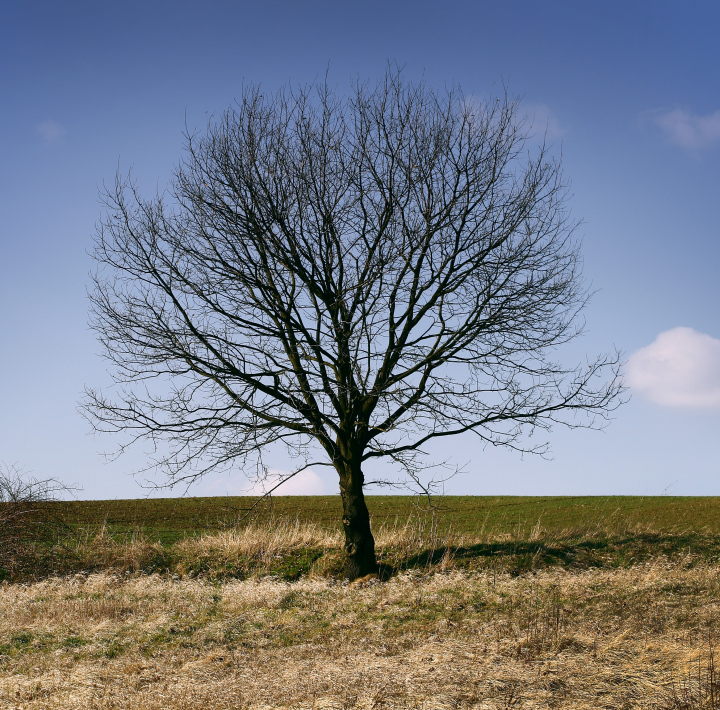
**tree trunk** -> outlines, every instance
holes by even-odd
[[[371,531],[369,514],[363,492],[363,484],[364,480],[360,465],[353,462],[347,462],[340,473],[340,487],[343,506],[343,523],[345,534],[345,543],[346,563],[345,573],[348,579],[352,580],[378,571],[375,550],[374,538]]]

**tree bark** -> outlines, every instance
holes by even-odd
[[[340,488],[343,505],[343,525],[345,533],[345,576],[350,580],[377,572],[378,568],[375,553],[375,544],[370,525],[370,519],[363,491],[364,478],[359,463],[346,462],[340,472]]]

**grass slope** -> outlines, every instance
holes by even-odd
[[[441,534],[451,530],[460,535],[479,536],[491,531],[498,535],[529,536],[537,526],[551,533],[574,528],[609,527],[620,525],[627,527],[639,526],[666,531],[687,531],[720,534],[720,497],[653,497],[607,496],[586,497],[445,496],[434,499],[437,508],[435,522]],[[123,535],[140,532],[150,541],[171,544],[184,537],[221,530],[234,525],[257,499],[248,497],[189,497],[179,498],[97,501],[66,501],[47,504],[53,515],[74,529],[95,529],[102,524],[110,535]],[[339,496],[274,496],[271,501],[264,501],[246,522],[262,523],[270,519],[291,519],[335,529],[340,529],[341,507]],[[431,515],[424,501],[410,496],[368,496],[368,503],[374,527]]]
[[[720,498],[582,498],[448,497],[433,511],[406,497],[373,497],[369,499],[383,579],[347,585],[340,576],[343,543],[337,497],[275,498],[252,518],[236,525],[251,499],[223,498],[54,503],[46,512],[64,520],[55,547],[38,549],[47,556],[0,581],[0,708],[134,708],[144,710],[311,708],[385,709],[398,708],[654,708],[658,710],[696,710],[720,707],[720,674],[715,668],[720,612]]]
[[[372,497],[369,501],[381,570],[384,579],[412,569],[432,570],[439,565],[459,570],[518,574],[556,566],[571,570],[630,566],[660,557],[680,559],[690,556],[707,564],[720,561],[719,498],[586,498],[504,498],[451,497],[439,499],[437,508],[428,508],[424,501],[406,497]],[[343,544],[338,497],[275,498],[247,519],[242,516],[255,499],[211,498],[52,503],[46,513],[61,520],[54,543],[40,542],[21,559],[10,555],[0,561],[0,578],[16,581],[38,579],[48,575],[113,570],[223,579],[271,575],[290,581],[309,575],[340,577],[343,566]]]
[[[717,567],[659,561],[626,569],[594,570],[575,575],[559,568],[522,576],[437,570],[434,574],[403,573],[386,583],[346,586],[328,579],[308,578],[290,584],[272,578],[214,583],[205,580],[103,573],[50,579],[27,585],[0,584],[0,707],[36,709],[132,708],[136,710],[266,710],[270,708],[419,709],[582,708],[684,710],[715,709],[720,679],[712,661],[719,612]]]

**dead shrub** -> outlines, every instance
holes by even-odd
[[[5,578],[14,579],[21,575],[31,575],[54,567],[53,549],[63,526],[52,514],[46,503],[56,497],[61,492],[68,492],[73,489],[52,478],[42,480],[27,476],[18,466],[0,464],[0,580]]]

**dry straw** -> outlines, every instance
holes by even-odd
[[[31,584],[0,585],[0,707],[7,708],[287,708],[533,708],[708,708],[717,706],[713,632],[719,609],[717,566],[659,559],[633,567],[572,572],[555,567],[515,576],[506,572],[411,571],[357,588],[316,576],[291,583],[272,578],[214,581],[153,574],[103,573],[53,578]],[[193,552],[207,549],[209,555],[273,555],[294,545],[337,544],[333,535],[290,525],[282,532],[253,541],[238,532],[187,543]],[[416,535],[390,528],[385,533],[397,546]]]

